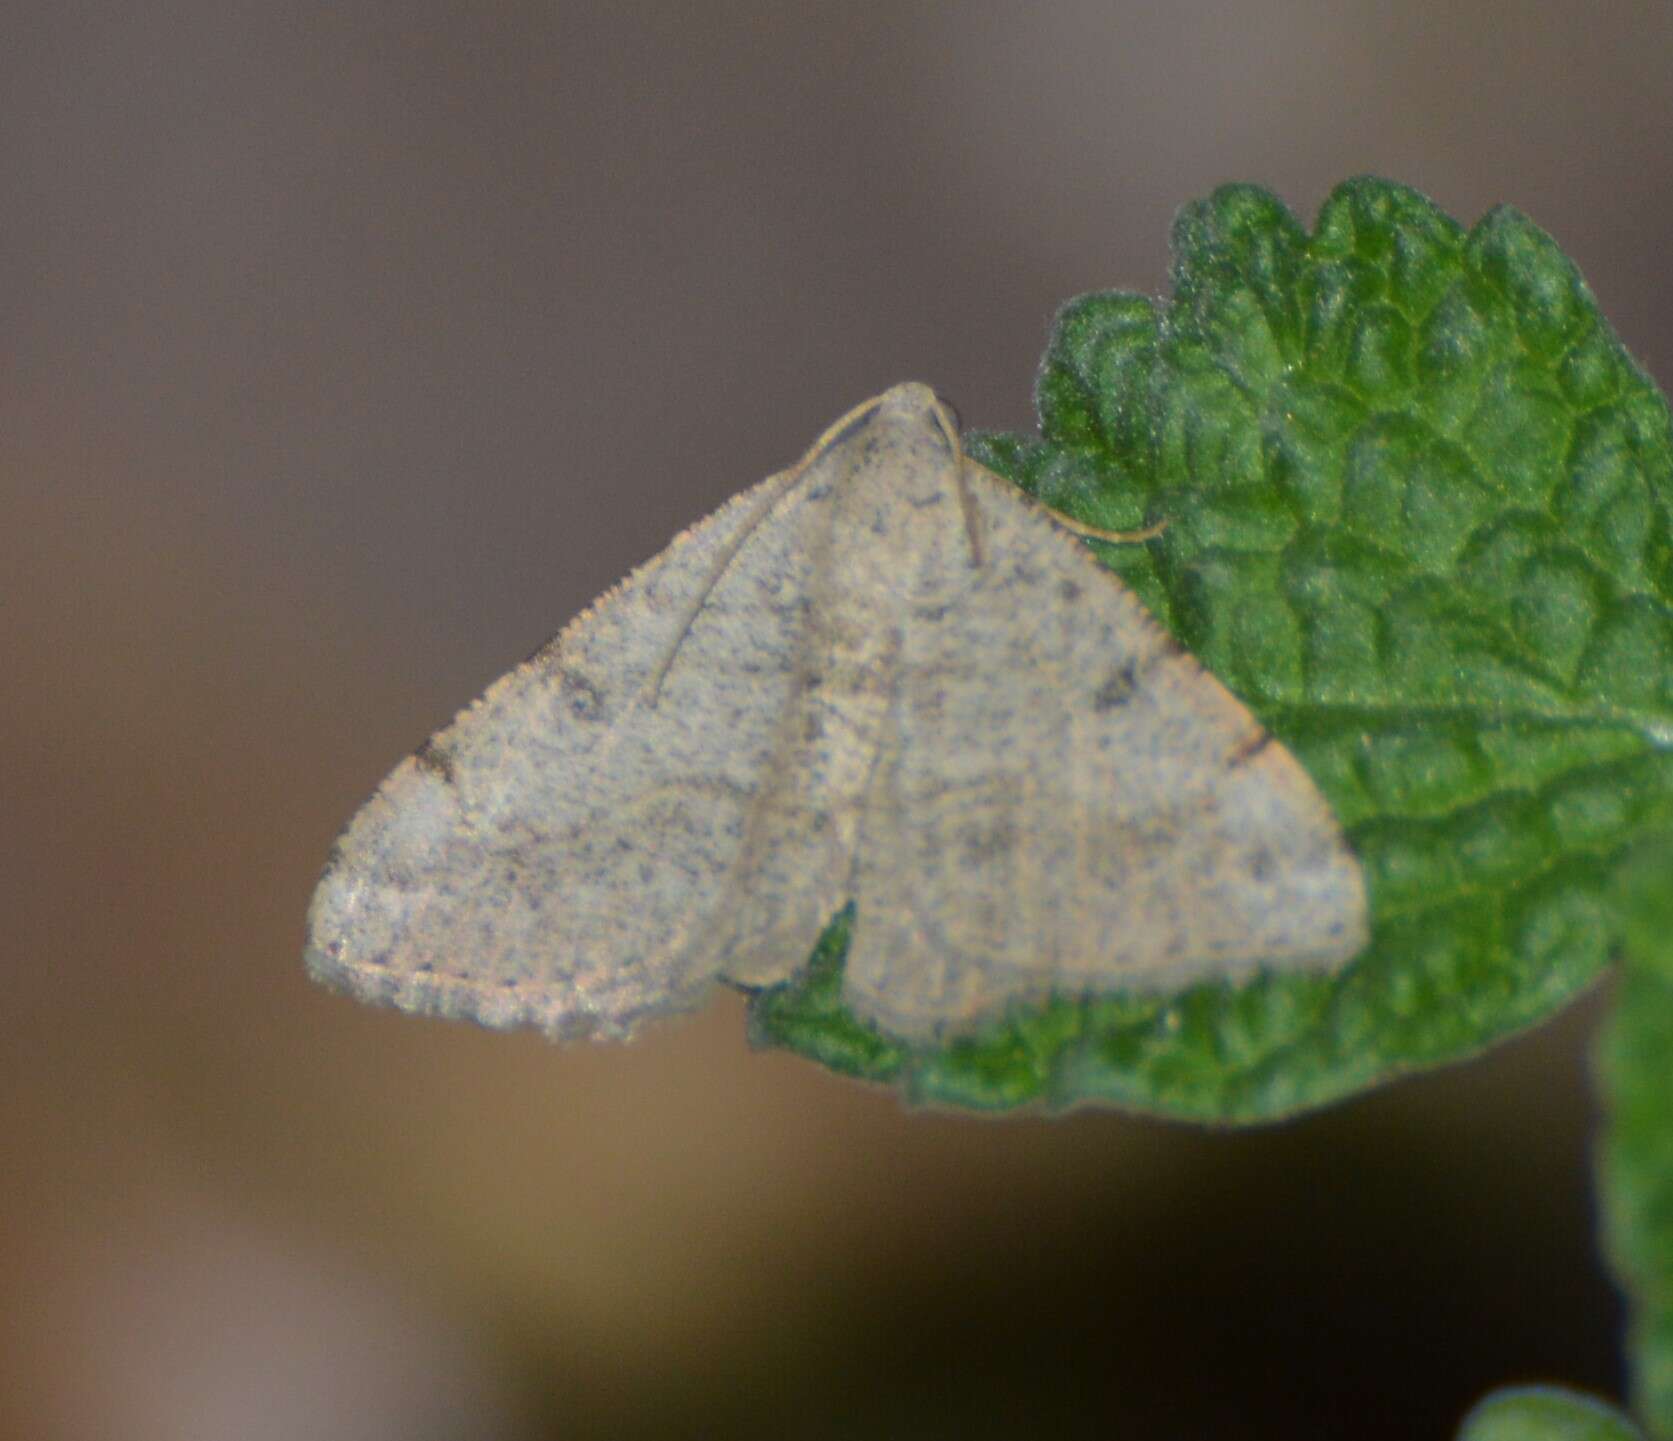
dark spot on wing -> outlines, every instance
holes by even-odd
[[[445,747],[436,743],[435,738],[431,737],[423,742],[413,754],[414,763],[421,769],[436,775],[448,785],[456,784],[456,776],[452,753]]]
[[[1270,731],[1261,730],[1248,737],[1232,750],[1227,757],[1226,764],[1232,768],[1242,766],[1257,756],[1275,741]]]
[[[1124,662],[1113,671],[1094,694],[1093,701],[1095,712],[1106,713],[1128,703],[1136,692],[1138,684],[1138,674],[1136,665],[1131,659]]]
[[[560,692],[568,709],[578,720],[595,721],[602,719],[604,714],[604,703],[602,693],[589,679],[578,671],[567,670],[561,673]]]
[[[1059,593],[1062,600],[1067,603],[1071,603],[1079,599],[1082,592],[1079,583],[1072,580],[1065,580],[1060,583]]]
[[[1007,814],[992,824],[967,826],[960,834],[961,846],[968,862],[974,866],[1009,854],[1016,848],[1017,834],[1014,822]]]

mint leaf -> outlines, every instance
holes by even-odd
[[[1157,540],[1099,551],[1160,619],[1302,760],[1335,808],[1364,864],[1372,903],[1372,944],[1340,975],[1204,985],[1174,996],[1062,1000],[939,1050],[905,1048],[859,1024],[839,1004],[841,922],[802,978],[755,998],[750,1029],[758,1044],[789,1046],[846,1073],[897,1084],[912,1099],[979,1108],[1109,1102],[1190,1118],[1253,1122],[1338,1098],[1404,1071],[1459,1059],[1548,1016],[1596,978],[1622,939],[1611,876],[1632,840],[1673,820],[1673,444],[1665,401],[1623,350],[1570,261],[1525,217],[1500,207],[1467,232],[1410,189],[1362,178],[1334,191],[1311,234],[1266,191],[1233,185],[1185,208],[1175,226],[1172,300],[1100,293],[1062,310],[1037,385],[1040,435],[974,437],[971,451],[1047,503],[1096,526],[1127,529],[1167,520]]]
[[[1529,1387],[1502,1390],[1488,1397],[1471,1412],[1459,1430],[1457,1441],[1641,1441],[1641,1433],[1618,1411],[1590,1397],[1553,1387]]]

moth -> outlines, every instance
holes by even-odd
[[[716,980],[760,988],[793,978],[836,913],[854,904],[842,999],[856,1017],[908,1043],[935,1044],[1048,996],[1176,990],[1206,979],[1340,968],[1367,942],[1366,898],[1360,867],[1327,803],[1295,758],[1161,628],[1064,522],[964,454],[954,417],[926,385],[899,384],[828,428],[799,463],[743,492],[623,580],[397,767],[341,836],[311,906],[307,962],[313,976],[370,1001],[502,1027],[534,1025],[554,1036],[626,1037],[647,1020],[694,1006]]]

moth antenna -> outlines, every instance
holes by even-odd
[[[1051,516],[1060,526],[1083,538],[1115,544],[1128,544],[1141,543],[1156,538],[1166,530],[1170,522],[1166,517],[1150,525],[1130,531],[1117,531],[1094,526],[1053,510]]]
[[[964,467],[965,458],[958,426],[953,420],[946,406],[938,399],[933,408],[934,417],[952,452],[958,494],[973,568],[984,564],[979,519]]]
[[[666,677],[682,645],[713,590],[757,529],[806,475],[818,458],[839,439],[844,431],[877,410],[881,396],[858,405],[826,429],[797,463],[782,478],[782,482],[766,499],[717,556],[712,569],[682,618],[668,650],[647,683],[644,695],[646,705],[655,706]]]

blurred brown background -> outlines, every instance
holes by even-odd
[[[6,917],[0,1082],[0,1433],[35,1438],[770,1437],[1445,1435],[1482,1390],[1535,1376],[1615,1390],[1620,1311],[1595,1255],[1587,1180],[1592,1119],[1585,1053],[1601,998],[1480,1062],[1266,1132],[1222,1136],[1107,1114],[991,1121],[904,1112],[893,1097],[745,1046],[737,997],[627,1048],[571,1048],[370,1010],[310,987],[300,969],[301,918],[334,832],[399,756],[674,530],[792,457],[843,408],[901,378],[932,380],[975,425],[1020,425],[1051,310],[1089,287],[1162,288],[1174,209],[1227,178],[1268,183],[1308,220],[1332,182],[1368,170],[1413,183],[1466,221],[1509,199],[1557,235],[1651,372],[1673,377],[1671,5],[1655,3],[1079,3],[349,4],[185,3],[12,6],[0,38],[0,890]]]

